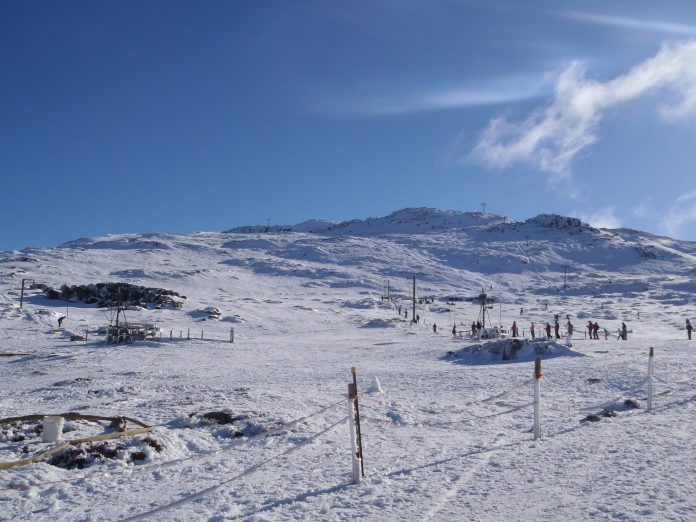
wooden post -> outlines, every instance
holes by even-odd
[[[534,377],[534,424],[533,426],[534,440],[541,438],[540,407],[540,382],[542,377],[541,366],[541,362],[540,358],[536,358],[535,362]]]
[[[230,329],[230,343],[233,343],[234,341],[234,329],[232,326]]]
[[[88,330],[86,330],[85,333],[85,342],[87,341],[88,335]]]
[[[173,330],[170,330],[170,340],[174,339],[173,338]]]
[[[190,328],[187,328],[187,340],[190,339]]]
[[[358,449],[357,444],[357,439],[356,416],[354,404],[354,398],[357,394],[354,384],[350,383],[348,385],[348,412],[349,428],[351,447],[352,481],[353,484],[359,484],[361,481],[361,469]]]
[[[362,445],[361,430],[360,420],[359,403],[357,393],[357,384],[356,367],[352,367],[351,371],[353,379],[354,393],[354,402],[356,424],[357,448],[358,454],[360,461],[361,476],[364,478],[365,475],[364,470],[363,449]]]
[[[180,339],[184,338],[183,337],[183,334],[181,330],[180,331]]]
[[[201,332],[201,339],[202,341],[204,337],[203,336],[203,329]]]
[[[647,382],[647,410],[648,412],[652,410],[653,392],[653,384],[652,380],[653,374],[653,364],[654,348],[650,346],[649,357],[648,369]]]

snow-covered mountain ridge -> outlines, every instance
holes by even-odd
[[[694,289],[696,244],[629,230],[599,230],[582,223],[578,219],[552,215],[540,215],[521,222],[490,214],[424,209],[403,209],[385,217],[334,223],[314,221],[292,227],[243,227],[220,233],[170,234],[119,234],[71,241],[53,249],[31,249],[23,253],[5,253],[5,265],[22,256],[72,258],[90,257],[86,251],[102,251],[97,257],[113,255],[121,258],[120,251],[131,251],[132,266],[106,273],[102,277],[140,284],[156,278],[174,278],[179,286],[182,278],[221,277],[228,271],[239,271],[264,276],[282,275],[311,280],[312,284],[349,285],[380,289],[386,279],[400,279],[416,275],[428,293],[471,293],[483,287],[495,287],[501,298],[511,300],[519,290],[541,296],[562,293],[594,297],[626,291],[641,292],[646,296],[683,302]],[[138,258],[166,257],[168,261],[148,270],[139,266]],[[48,281],[53,287],[65,283],[84,284],[98,281],[68,281]]]
[[[340,234],[363,235],[401,233],[435,233],[447,230],[460,230],[478,228],[496,224],[518,224],[514,220],[500,215],[481,212],[464,212],[452,210],[442,210],[431,208],[406,208],[394,212],[385,217],[349,220],[341,222],[322,220],[309,220],[296,225],[241,226],[227,230],[228,233],[291,232],[304,232],[322,234]],[[525,222],[544,227],[561,228],[580,228],[591,229],[588,225],[583,224],[576,218],[542,214]]]

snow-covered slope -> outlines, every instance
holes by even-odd
[[[221,233],[171,234],[122,234],[75,240],[55,248],[0,253],[0,362],[4,375],[0,417],[69,411],[135,417],[157,426],[151,436],[163,447],[159,452],[135,440],[124,442],[115,457],[82,469],[64,469],[47,462],[0,471],[1,519],[114,520],[145,513],[153,520],[334,520],[354,518],[373,520],[454,520],[689,519],[696,516],[696,499],[690,485],[696,462],[691,375],[696,368],[683,327],[685,318],[696,316],[696,244],[629,230],[598,230],[570,218],[543,215],[521,222],[490,214],[407,208],[385,217],[344,222],[310,221],[295,226],[243,227]],[[558,356],[544,362],[543,440],[532,442],[528,361],[504,362],[478,357],[470,342],[450,333],[453,325],[464,332],[478,317],[478,304],[467,301],[483,290],[494,300],[487,319],[508,328],[514,319],[526,337],[533,321],[538,331],[556,315],[571,318],[576,328],[573,357]],[[31,282],[53,288],[115,281],[180,293],[182,306],[128,310],[127,320],[158,324],[163,338],[120,346],[106,345],[96,329],[111,319],[111,311],[75,301],[48,300]],[[349,432],[341,420],[347,408],[344,398],[351,367],[357,365],[365,446],[366,482],[350,485]],[[46,448],[27,425],[0,429],[0,462]],[[656,347],[656,409],[625,411],[623,398],[644,399],[644,379],[648,347]],[[586,341],[583,328],[589,319],[611,332],[608,340]],[[219,425],[203,420],[202,414],[214,411],[232,413],[233,425]],[[619,414],[596,423],[579,421],[609,405]],[[411,324],[411,295],[412,276],[416,277],[418,324]],[[624,320],[631,331],[628,341],[616,341],[616,330]],[[23,278],[26,286],[22,309],[19,305]],[[98,429],[72,423],[71,430]],[[388,280],[391,301],[382,300]],[[69,341],[88,332],[87,341]],[[67,315],[60,330],[56,318]]]

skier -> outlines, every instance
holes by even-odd
[[[474,322],[472,322],[471,329],[471,333],[472,337],[476,335],[476,323]]]
[[[456,329],[456,325],[457,324],[453,325],[452,331],[452,335],[456,337],[456,333],[457,333]]]
[[[530,332],[532,340],[533,339],[535,338],[535,326],[534,322],[532,322],[530,328]]]
[[[568,318],[567,327],[567,332],[569,337],[572,337],[573,333],[574,327],[570,320]]]
[[[518,335],[518,328],[516,324],[516,321],[513,321],[513,323],[511,327],[511,333],[513,338],[516,338]]]
[[[417,313],[415,322],[418,323],[419,323],[419,313],[418,315]]]
[[[591,339],[593,339],[593,332],[594,326],[591,320],[589,320],[587,326],[589,337]]]
[[[557,317],[558,317],[556,314],[556,318],[554,322],[554,331],[555,337],[556,339],[560,339],[559,328],[560,328],[559,323]]]
[[[600,327],[599,326],[597,322],[595,322],[593,326],[593,337],[594,339],[599,340],[599,337],[598,332]]]
[[[476,327],[477,331],[480,331],[482,329],[482,325],[480,321],[477,321],[476,323]]]
[[[551,339],[551,327],[550,323],[547,323],[545,328],[547,339]]]
[[[437,326],[434,322],[433,325],[433,333],[437,333]]]
[[[687,317],[686,322],[686,327],[688,338],[688,340],[691,340],[692,332],[693,328],[691,324],[689,319]]]
[[[58,327],[61,328],[62,326],[62,324],[65,318],[65,316],[62,316],[58,318]]]
[[[401,305],[399,305],[398,308],[398,313],[400,316],[401,312]]]
[[[404,310],[404,317],[407,318],[408,318],[408,310]]]
[[[627,340],[627,328],[625,322],[622,322],[621,334],[621,338],[625,341]]]
[[[524,310],[523,308],[520,308],[520,316],[524,315],[523,314]]]

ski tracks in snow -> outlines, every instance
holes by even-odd
[[[476,473],[489,462],[492,456],[490,452],[474,459],[458,459],[456,460],[462,464],[460,471],[455,471],[452,465],[448,466],[450,475],[447,480],[443,485],[444,491],[440,498],[435,501],[423,515],[421,519],[425,522],[433,520],[439,520],[438,514],[442,513],[445,509],[452,506],[452,501],[458,498]],[[455,519],[461,517],[463,513],[448,513],[444,518],[451,519]],[[473,514],[469,513],[465,515],[468,520],[474,520]],[[462,466],[466,466],[465,470]]]

